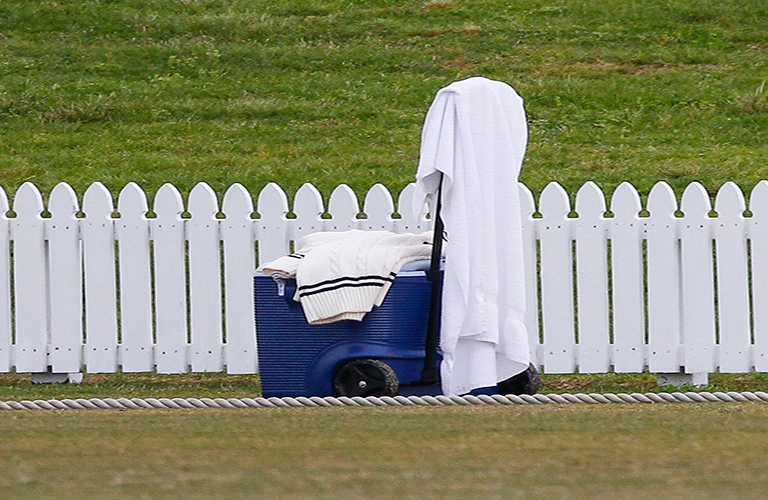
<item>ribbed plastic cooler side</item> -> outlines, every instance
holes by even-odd
[[[278,293],[278,285],[271,277],[257,273],[254,278],[255,309],[262,391],[265,397],[331,395],[333,378],[341,363],[349,359],[371,357],[388,362],[396,372],[402,384],[417,381],[423,361],[431,285],[423,273],[407,273],[398,275],[381,307],[375,308],[360,322],[348,320],[324,325],[309,325],[306,321],[300,304],[292,300],[295,289],[294,281],[287,282],[282,297]]]

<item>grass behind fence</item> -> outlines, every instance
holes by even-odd
[[[199,181],[210,182],[219,193],[236,181],[255,191],[274,180],[293,192],[302,182],[313,182],[326,194],[339,183],[348,183],[360,193],[378,181],[397,191],[414,177],[422,119],[436,91],[455,80],[480,75],[509,82],[524,96],[532,135],[522,179],[536,191],[555,179],[572,191],[590,179],[609,190],[626,179],[646,193],[655,181],[666,180],[679,190],[692,180],[702,181],[711,191],[730,179],[747,189],[768,173],[768,90],[768,4],[761,0],[715,1],[572,0],[513,2],[498,0],[393,1],[137,0],[4,0],[0,12],[0,185],[13,192],[22,181],[33,181],[47,191],[58,181],[70,182],[81,193],[90,182],[101,181],[114,191],[133,180],[150,191],[169,181],[186,191]]]

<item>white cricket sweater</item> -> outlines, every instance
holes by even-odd
[[[359,321],[376,306],[381,305],[397,273],[405,263],[420,259],[429,259],[431,252],[432,234],[428,232],[421,234],[397,234],[386,231],[370,231],[352,230],[344,232],[323,232],[307,235],[298,242],[295,253],[282,257],[262,267],[262,271],[273,276],[295,276],[297,287],[294,299],[301,303],[307,321],[311,324],[321,324],[347,319]]]

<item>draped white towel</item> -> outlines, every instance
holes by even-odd
[[[442,191],[442,215],[447,236],[443,290],[440,346],[443,352],[441,368],[442,388],[445,395],[463,394],[477,388],[488,387],[525,370],[529,364],[530,357],[525,322],[525,297],[522,228],[518,188],[518,180],[527,142],[527,128],[522,98],[507,84],[478,77],[452,83],[438,92],[427,114],[422,133],[420,160],[416,176],[417,183],[416,210],[420,212],[426,201],[433,199],[438,189],[440,174],[444,176]]]

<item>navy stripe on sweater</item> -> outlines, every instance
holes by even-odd
[[[362,287],[382,287],[388,282],[392,282],[396,276],[396,273],[390,273],[390,276],[382,276],[372,275],[357,277],[343,277],[337,278],[299,287],[299,296],[303,297],[315,294],[343,288]]]

